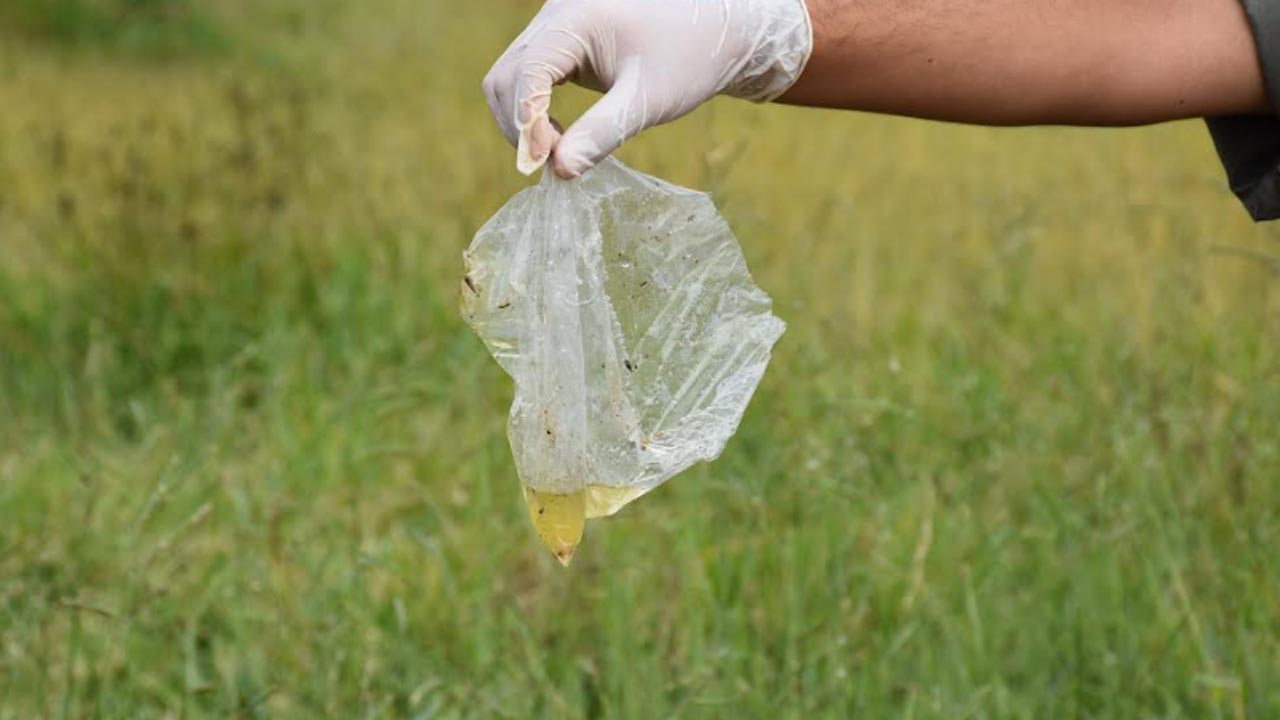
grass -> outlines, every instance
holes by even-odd
[[[214,15],[190,0],[9,0],[0,11],[0,20],[5,20],[11,35],[13,30],[70,48],[109,48],[129,55],[151,57],[217,53],[225,49],[227,39]]]
[[[1225,190],[1204,130],[1193,123],[1130,131],[992,130],[721,102],[629,145],[621,156],[636,167],[713,192],[790,329],[739,433],[719,462],[690,471],[612,519],[594,524],[569,571],[539,548],[528,526],[503,431],[510,386],[456,313],[461,251],[476,228],[523,184],[477,90],[480,76],[530,11],[523,3],[378,2],[302,7],[273,2],[225,13],[228,33],[272,46],[172,65],[102,52],[80,56],[32,39],[0,44],[0,719],[200,717],[560,717],[1263,718],[1280,716],[1280,288],[1276,229],[1252,226]],[[588,98],[570,90],[562,112],[570,117]]]

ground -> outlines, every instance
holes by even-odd
[[[1120,131],[983,129],[721,101],[632,143],[620,155],[635,167],[711,193],[740,237],[753,273],[790,327],[740,430],[720,460],[684,474],[607,521],[591,523],[573,566],[563,570],[532,535],[504,434],[511,387],[457,314],[461,253],[475,230],[526,181],[492,122],[478,85],[488,65],[533,9],[528,1],[229,2],[21,0],[0,42],[0,719],[269,717],[1280,718],[1280,230],[1252,225],[1230,194],[1199,123]],[[570,118],[590,96],[570,90],[556,112]]]

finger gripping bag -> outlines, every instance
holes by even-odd
[[[540,183],[514,196],[477,234],[464,256],[467,272],[461,288],[463,316],[516,385],[508,426],[509,440],[534,526],[541,541],[566,565],[581,539],[585,519],[608,515],[697,462],[717,458],[736,428],[786,325],[771,313],[771,299],[753,283],[736,239],[707,196],[631,170],[616,160],[607,160],[577,180],[565,181],[546,171]]]

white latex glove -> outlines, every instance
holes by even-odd
[[[526,175],[535,172],[554,153],[554,169],[565,178],[577,177],[644,129],[679,118],[719,93],[759,102],[770,101],[791,87],[800,75],[812,49],[812,31],[804,0],[548,0],[526,30],[514,41],[485,78],[484,89],[495,118],[510,142],[517,147],[517,168]],[[552,87],[568,80],[607,93],[561,136],[548,117]]]

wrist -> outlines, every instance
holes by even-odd
[[[799,76],[776,100],[788,104],[825,106],[830,104],[829,91],[832,86],[845,84],[851,74],[850,66],[854,63],[862,64],[858,49],[866,44],[863,37],[855,38],[854,31],[868,21],[864,4],[835,0],[805,0],[812,36],[810,55]]]
[[[743,68],[724,90],[723,94],[756,102],[770,102],[789,90],[798,80],[804,71],[814,48],[814,30],[806,0],[745,0],[738,11],[752,20],[744,31],[748,37],[760,39],[747,49],[747,57]]]

